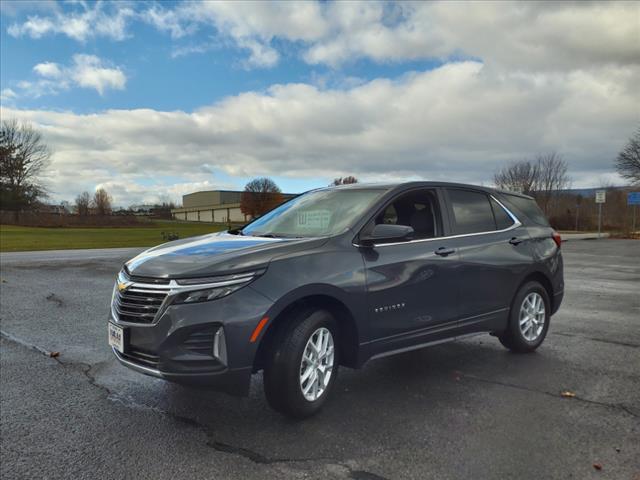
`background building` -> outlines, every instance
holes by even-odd
[[[211,191],[202,191],[189,194],[183,196],[182,207],[171,210],[172,217],[177,220],[195,221],[217,223],[243,223],[250,220],[248,216],[243,214],[239,208],[243,191],[217,190]],[[285,200],[292,198],[295,194],[282,194]]]

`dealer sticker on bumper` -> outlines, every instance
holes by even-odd
[[[109,345],[113,347],[121,353],[124,353],[124,329],[116,325],[109,323],[108,328],[108,337]]]

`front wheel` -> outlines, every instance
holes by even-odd
[[[532,352],[540,346],[545,338],[549,327],[550,315],[550,303],[547,291],[541,284],[535,281],[531,281],[522,286],[515,295],[510,312],[508,327],[498,338],[505,347],[515,352],[523,353]]]
[[[302,418],[315,414],[324,404],[335,382],[338,366],[337,329],[332,315],[324,310],[316,310],[299,313],[287,321],[287,326],[276,339],[265,366],[263,378],[266,398],[271,407],[280,412],[293,417]]]

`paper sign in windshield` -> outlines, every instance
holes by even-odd
[[[311,210],[298,213],[298,226],[303,229],[320,231],[328,229],[331,218],[331,212],[328,210]]]

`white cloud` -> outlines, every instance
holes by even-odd
[[[13,89],[9,88],[5,88],[0,91],[0,100],[3,104],[7,104],[12,103],[18,98],[18,95]]]
[[[200,30],[221,40],[226,40],[248,53],[247,66],[270,67],[276,64],[284,52],[298,52],[307,63],[336,66],[362,58],[380,62],[398,62],[423,59],[478,58],[486,63],[524,70],[565,71],[600,64],[640,64],[640,3],[620,1],[567,2],[517,2],[495,1],[473,2],[393,2],[372,0],[366,2],[258,1],[201,1],[183,2],[173,5],[164,3],[98,2],[76,8],[56,9],[49,15],[30,15],[26,21],[12,24],[8,29],[10,35],[37,38],[50,34],[62,34],[79,41],[98,36],[121,40],[128,36],[127,27],[132,21],[143,21],[179,40]]]
[[[154,6],[145,13],[146,20],[161,30],[170,31],[175,39],[201,28],[213,27],[218,36],[230,39],[238,47],[249,51],[249,64],[256,66],[273,66],[280,56],[275,40],[294,42],[301,47],[304,60],[311,64],[326,64],[334,67],[363,57],[378,62],[396,62],[421,59],[479,58],[486,63],[498,64],[524,70],[566,70],[599,64],[617,64],[640,63],[640,4],[633,2],[431,2],[396,3],[379,1],[357,2],[205,2],[180,3],[175,9]]]
[[[640,121],[640,67],[630,66],[545,74],[505,73],[477,62],[463,62],[446,65],[431,71],[410,73],[396,80],[376,79],[348,89],[322,89],[306,84],[275,85],[266,92],[249,92],[229,97],[216,104],[190,113],[178,111],[166,112],[148,109],[114,110],[91,114],[3,108],[1,116],[28,119],[40,126],[55,152],[49,181],[51,190],[61,197],[69,198],[100,183],[124,185],[119,203],[166,191],[169,177],[179,186],[212,180],[210,169],[235,177],[262,175],[321,178],[352,174],[367,180],[421,178],[490,184],[494,171],[505,162],[556,149],[568,162],[575,186],[591,186],[612,172],[613,159]]]
[[[13,23],[7,30],[10,35],[14,37],[28,36],[32,38],[37,39],[49,34],[61,34],[78,41],[84,42],[89,38],[101,36],[116,40],[124,40],[127,36],[127,25],[131,18],[135,16],[135,12],[128,2],[97,2],[90,5],[79,3],[81,10],[76,9],[65,11],[56,8],[50,16],[31,15],[22,23]]]
[[[159,5],[153,5],[141,14],[141,19],[147,23],[151,24],[159,30],[169,32],[172,38],[177,39],[193,33],[198,29],[196,23],[187,24],[180,13],[181,10],[164,9]]]
[[[74,65],[69,69],[70,77],[78,86],[85,88],[94,88],[101,96],[106,89],[124,90],[126,82],[126,75],[118,68],[108,68],[104,66],[101,59],[93,55],[75,54],[73,58]]]
[[[36,73],[43,77],[52,78],[58,78],[62,76],[62,72],[58,64],[51,62],[44,62],[34,66],[33,69]]]
[[[70,66],[64,66],[51,62],[46,62],[35,65],[32,69],[40,78],[35,81],[23,81],[18,83],[24,94],[36,98],[44,95],[55,94],[62,90],[66,90],[74,86],[94,89],[102,96],[107,89],[124,90],[127,78],[123,71],[118,67],[109,66],[101,59],[95,55],[77,54],[72,57],[72,62]]]

